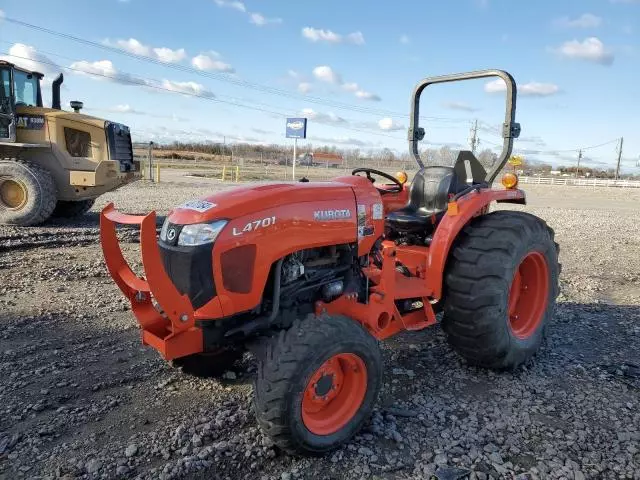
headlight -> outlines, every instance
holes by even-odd
[[[167,215],[163,224],[160,234],[160,239],[165,242],[167,241],[167,233],[169,225],[169,215]]]
[[[178,245],[183,246],[196,246],[214,242],[219,234],[227,223],[226,219],[210,223],[202,224],[184,225],[178,239]]]

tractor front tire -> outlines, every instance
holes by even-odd
[[[473,365],[497,369],[513,369],[530,360],[540,347],[546,326],[553,317],[558,289],[558,279],[560,268],[558,261],[558,246],[554,241],[554,232],[543,220],[525,212],[498,211],[473,219],[461,232],[452,249],[445,272],[444,311],[442,326],[451,345]]]
[[[5,224],[23,226],[31,226],[41,224],[50,217],[56,205],[57,193],[54,181],[49,171],[34,163],[13,159],[0,160],[0,224]]]
[[[382,382],[383,365],[378,342],[356,322],[344,317],[310,317],[302,321],[296,320],[290,328],[267,340],[258,357],[259,366],[255,386],[254,409],[260,428],[283,450],[291,454],[320,455],[337,447],[352,438],[370,416],[377,398]]]
[[[66,218],[71,218],[83,216],[91,209],[95,202],[95,199],[84,199],[86,200],[72,201],[58,201],[52,215],[53,217]]]

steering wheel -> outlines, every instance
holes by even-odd
[[[356,175],[361,172],[366,173],[367,180],[368,178],[373,184],[376,180],[371,176],[372,174],[383,177],[393,182],[393,188],[389,189],[384,189],[375,187],[381,195],[401,192],[403,189],[403,185],[398,179],[391,175],[381,171],[370,168],[364,167],[360,167],[362,168],[357,168],[352,171],[352,175]]]

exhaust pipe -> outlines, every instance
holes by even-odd
[[[63,82],[64,78],[61,72],[58,77],[53,81],[52,88],[52,109],[61,110],[61,106],[60,87]]]

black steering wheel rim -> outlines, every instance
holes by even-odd
[[[361,167],[353,170],[351,175],[356,175],[359,173],[366,173],[367,177],[373,184],[374,180],[371,176],[371,174],[383,177],[393,182],[397,187],[397,189],[388,190],[375,187],[381,194],[381,195],[393,193],[398,193],[402,191],[404,187],[402,183],[395,177],[385,172],[370,168],[366,167]]]

